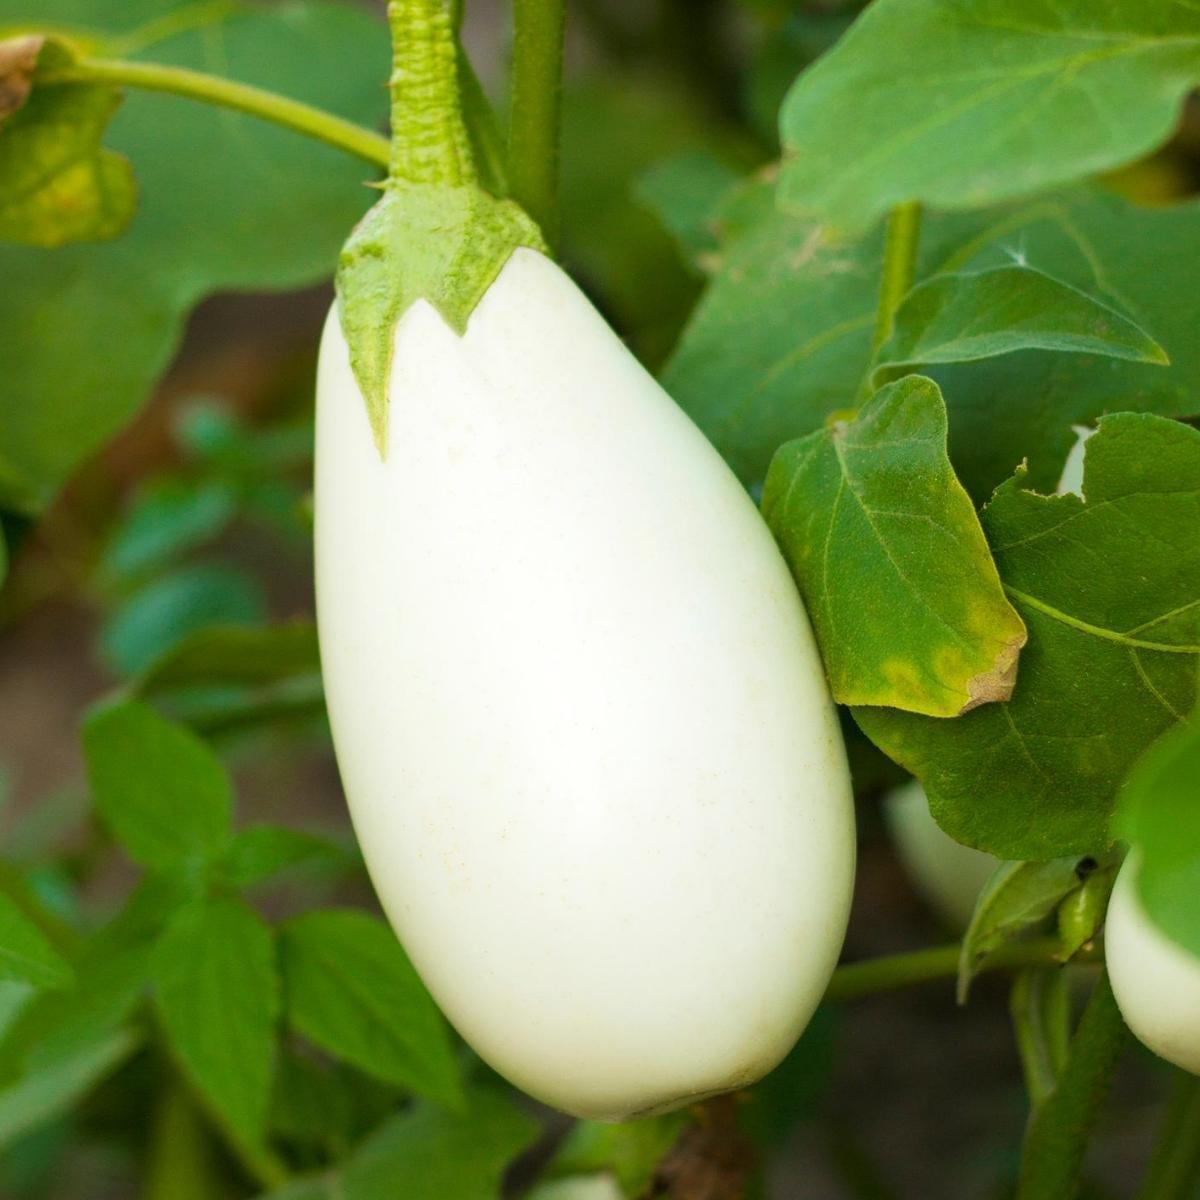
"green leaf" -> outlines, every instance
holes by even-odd
[[[72,980],[71,968],[35,925],[9,896],[0,891],[0,980],[22,981],[43,988],[63,988],[69,986]]]
[[[641,1196],[649,1192],[658,1165],[693,1120],[687,1112],[675,1112],[668,1115],[621,1123],[577,1122],[563,1140],[548,1169],[549,1175],[556,1178],[601,1173],[614,1177],[620,1185],[622,1195]]]
[[[1058,0],[876,0],[833,50],[797,79],[780,115],[786,155],[781,180],[782,202],[849,229],[864,229],[894,204],[917,199],[945,209],[975,207],[1019,197],[1090,176],[1142,156],[1167,139],[1178,120],[1182,99],[1200,79],[1200,12],[1176,0]]]
[[[136,208],[137,188],[129,161],[100,145],[101,139],[121,96],[111,87],[77,83],[47,84],[45,80],[73,62],[73,56],[63,43],[34,35],[0,41],[0,240],[55,248],[69,242],[111,239],[127,228]],[[28,90],[30,71],[36,61],[32,91]]]
[[[977,272],[938,275],[921,283],[909,293],[896,313],[893,333],[877,353],[875,380],[898,367],[972,361],[1029,349],[1093,354],[1132,361],[1167,364],[1167,354],[1145,331],[1106,304],[1033,268],[1014,264]]]
[[[458,1072],[444,1021],[394,935],[384,923],[364,912],[346,909],[316,911],[294,919],[281,928],[281,952],[287,1021],[292,1028],[319,1047],[370,1074],[436,1100],[457,1104],[461,1097]]]
[[[251,826],[235,833],[221,856],[214,865],[218,878],[224,883],[236,889],[254,887],[291,868],[303,865],[344,867],[356,861],[351,853],[325,838],[294,829],[264,824]]]
[[[912,375],[879,391],[852,421],[842,421],[781,448],[770,467],[762,508],[805,598],[836,700],[842,703],[889,706],[946,718],[1010,695],[1026,630],[1004,594],[972,503],[956,478],[946,453],[946,412],[936,384]]]
[[[538,1122],[518,1110],[507,1096],[491,1089],[477,1088],[468,1093],[466,1110],[454,1114],[424,1103],[383,1124],[337,1171],[294,1183],[260,1200],[405,1200],[498,1200],[503,1174],[510,1161],[538,1137]]]
[[[1086,870],[1081,871],[1079,860],[1073,856],[1041,862],[1007,862],[1000,864],[980,894],[970,923],[961,943],[957,988],[959,1004],[965,1003],[971,982],[988,956],[1006,943],[1027,933],[1046,922],[1068,895],[1080,889]]]
[[[536,1139],[540,1130],[536,1121],[516,1108],[506,1095],[478,1088],[469,1094],[464,1112],[451,1114],[429,1105],[421,1105],[387,1123],[356,1152],[341,1174],[341,1194],[354,1200],[392,1200],[400,1195],[409,1200],[494,1200],[499,1195],[502,1176],[511,1159]]]
[[[169,653],[179,642],[209,627],[237,623],[252,624],[265,618],[265,604],[259,584],[245,571],[221,565],[201,565],[186,567],[148,583],[117,608],[99,633],[101,650],[115,671],[124,677],[135,676]]]
[[[297,676],[316,675],[320,668],[316,630],[313,622],[299,620],[288,623],[260,628],[218,625],[199,630],[177,642],[167,653],[150,665],[137,682],[138,694],[155,698],[176,688],[199,685],[260,685],[275,684]]]
[[[1117,832],[1135,846],[1139,857],[1136,878],[1137,893],[1149,917],[1173,940],[1200,958],[1200,711],[1185,724],[1171,731],[1151,747],[1135,766],[1121,792],[1116,823]]]
[[[126,702],[98,710],[84,722],[83,743],[90,781],[99,813],[134,861],[151,868],[171,868],[190,856],[205,857],[222,848],[228,838],[232,799],[230,784],[222,765],[203,742],[189,731],[162,718],[141,702]]]
[[[113,1032],[105,1031],[71,1055],[33,1072],[7,1087],[0,1089],[0,1147],[8,1145],[19,1137],[72,1108],[101,1080],[129,1058],[139,1044],[140,1038],[129,1029]]]
[[[634,194],[641,204],[654,213],[675,239],[687,261],[703,270],[719,249],[719,216],[723,202],[741,179],[735,170],[715,155],[701,151],[682,152],[655,165],[636,179]]]
[[[144,994],[150,975],[150,959],[157,937],[187,897],[186,889],[176,877],[149,875],[137,886],[116,916],[83,941],[71,956],[75,986],[61,991],[39,993],[22,1011],[0,1044],[0,1074],[39,1071],[85,1051],[99,1035],[112,1032],[128,1020]]]
[[[216,899],[196,903],[181,911],[164,934],[155,952],[153,968],[155,1005],[174,1054],[201,1094],[239,1134],[254,1143],[263,1134],[273,1072],[279,997],[278,976],[271,930],[253,909],[236,899]]]
[[[348,1066],[306,1053],[303,1046],[285,1043],[278,1064],[269,1117],[269,1131],[301,1147],[319,1149],[326,1157],[337,1159],[345,1157],[349,1148],[395,1111],[399,1096],[395,1088],[381,1083]]]
[[[981,515],[1003,582],[1030,632],[1013,698],[948,722],[882,709],[856,708],[854,717],[878,746],[922,780],[938,823],[957,840],[1012,860],[1102,852],[1112,840],[1110,824],[1118,789],[1137,757],[1164,732],[1184,720],[1196,705],[1200,626],[1200,431],[1149,415],[1118,414],[1104,419],[1086,447],[1083,495],[1044,496],[1024,489],[1020,474],[1000,489]]]
[[[264,122],[185,99],[130,91],[110,127],[107,142],[133,163],[142,189],[138,214],[126,234],[116,241],[48,250],[0,246],[0,327],[5,330],[4,372],[0,382],[0,503],[30,511],[41,507],[69,472],[135,414],[175,351],[190,309],[213,291],[286,289],[310,284],[332,274],[340,244],[370,201],[364,165],[329,147]],[[315,0],[291,0],[275,5],[231,3],[190,10],[188,20],[164,20],[160,3],[114,5],[105,0],[0,0],[0,24],[37,20],[114,30],[125,44],[115,47],[124,56],[213,71],[308,102],[370,125],[385,114],[388,65],[387,36],[378,19],[356,5]]]
[[[925,218],[921,240],[917,279],[1023,263],[1096,298],[1150,330],[1172,359],[1168,367],[1091,355],[1023,351],[968,364],[940,366],[930,372],[941,385],[950,418],[950,452],[957,474],[978,503],[1026,460],[1029,486],[1052,491],[1074,437],[1071,426],[1089,423],[1109,411],[1147,411],[1179,417],[1200,411],[1200,306],[1191,259],[1178,248],[1200,241],[1200,202],[1164,209],[1136,208],[1111,195],[1082,189],[1017,208]],[[870,364],[870,336],[879,289],[880,232],[874,231],[858,241],[839,240],[816,224],[760,204],[749,211],[737,240],[723,247],[719,268],[664,373],[664,383],[749,486],[761,483],[774,450],[786,440],[812,432],[851,403]]]
[[[234,515],[237,499],[233,489],[222,481],[197,482],[169,475],[154,481],[140,489],[119,527],[102,563],[101,572],[108,580],[125,581],[162,567],[183,554],[208,542],[224,530]]]

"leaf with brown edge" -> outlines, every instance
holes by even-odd
[[[956,840],[1008,859],[1042,859],[1105,852],[1118,831],[1111,825],[1119,789],[1137,759],[1158,738],[1187,719],[1200,695],[1200,430],[1147,414],[1119,413],[1103,418],[1085,450],[1081,495],[1046,495],[1031,489],[1023,472],[999,488],[980,516],[1008,595],[1029,627],[1029,642],[1022,652],[1020,676],[1010,701],[983,707],[951,723],[880,708],[856,708],[855,719],[873,741],[924,783],[935,820]]]
[[[1,95],[10,103],[0,107],[0,240],[50,248],[73,242],[103,240],[120,235],[131,220],[136,207],[136,186],[131,166],[124,157],[100,146],[110,118],[120,102],[120,92],[103,85],[53,80],[53,72],[70,66],[74,57],[63,42],[32,35],[4,43],[10,50],[0,58]]]
[[[1020,616],[1006,597],[973,505],[953,471],[946,449],[947,419],[942,395],[934,381],[914,375],[881,389],[852,420],[835,422],[780,449],[771,463],[762,508],[803,594],[836,699],[842,703],[891,707],[947,719],[1011,695],[1026,631]]]
[[[31,89],[34,73],[45,38],[39,35],[25,35],[17,37],[0,40],[0,122],[25,104]]]

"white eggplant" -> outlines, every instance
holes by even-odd
[[[1131,852],[1119,872],[1108,908],[1105,929],[1105,957],[1114,995],[1125,1021],[1137,1038],[1151,1051],[1184,1070],[1200,1075],[1200,960],[1161,932],[1145,911],[1136,890],[1137,851]]]
[[[335,309],[323,334],[318,381],[316,491],[317,598],[324,676],[337,756],[354,823],[380,900],[421,976],[453,1024],[485,1060],[530,1094],[576,1115],[608,1119],[659,1111],[752,1082],[782,1059],[810,1018],[840,953],[855,870],[853,807],[842,741],[811,630],[793,582],[751,500],[705,439],[620,342],[567,276],[536,250],[517,248],[457,335],[430,304],[418,299],[399,320],[389,383],[386,456],[380,456]]]

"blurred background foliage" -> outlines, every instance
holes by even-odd
[[[195,1045],[181,1077],[153,1030],[173,1009],[126,1024],[140,985],[141,930],[174,904],[138,876],[91,805],[76,731],[88,706],[119,689],[208,737],[234,778],[238,832],[220,854],[222,904],[244,894],[287,931],[285,972],[322,974],[321,943],[330,937],[410,998],[401,960],[373,926],[323,930],[300,924],[315,906],[373,908],[344,811],[324,721],[312,613],[309,488],[314,354],[337,246],[369,200],[364,166],[275,130],[169,98],[128,96],[106,141],[135,162],[141,207],[124,239],[58,250],[0,245],[0,501],[11,569],[0,602],[0,759],[3,763],[1,887],[87,979],[87,1004],[53,1006],[0,974],[0,1196],[14,1200],[226,1197],[479,1200],[502,1194],[544,1200],[655,1196],[721,1200],[750,1178],[761,1197],[961,1199],[1009,1194],[1026,1104],[1002,989],[983,979],[970,1009],[955,1009],[950,985],[908,991],[821,1014],[789,1060],[757,1088],[725,1105],[628,1126],[574,1125],[524,1103],[457,1044],[451,1062],[414,1077],[413,1052],[365,1014],[292,1011],[262,1118],[275,1161],[265,1161],[221,1112],[223,1048]],[[797,73],[836,41],[860,6],[831,0],[574,0],[570,14],[563,161],[563,261],[649,367],[663,369],[710,277],[734,289],[758,266],[738,234],[762,229],[763,201],[778,153],[777,112]],[[150,0],[54,0],[53,22],[120,34],[144,25],[156,58],[245,76],[368,123],[380,122],[387,38],[369,4],[212,5],[203,21],[176,20],[180,8]],[[854,957],[918,946],[961,932],[914,892],[885,833],[877,798],[905,775],[846,723],[861,809],[863,859],[847,952]],[[1144,1057],[1129,1062],[1091,1169],[1096,1199],[1125,1195],[1159,1113],[1157,1068]],[[1183,199],[1200,179],[1200,119],[1192,108],[1170,145],[1103,181],[1108,190],[1144,206]],[[503,4],[469,0],[464,40],[489,93],[504,95],[508,31]],[[665,372],[683,394],[705,331],[695,324]],[[0,28],[44,17],[28,0],[0,0]],[[256,937],[237,908],[222,910],[232,936]],[[464,1081],[461,1104],[442,1094],[449,1078]],[[837,286],[871,293],[876,282],[848,277]]]

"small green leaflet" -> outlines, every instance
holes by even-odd
[[[201,1094],[243,1138],[252,1144],[262,1138],[274,1066],[279,987],[272,932],[259,915],[240,900],[228,898],[200,901],[180,911],[157,944],[152,965],[154,1002],[173,1053]]]
[[[72,970],[42,933],[9,896],[0,891],[0,980],[13,980],[29,983],[42,988],[65,988],[72,982]]]
[[[1196,705],[1200,629],[1200,431],[1150,415],[1119,414],[1103,419],[1086,448],[1082,499],[1077,495],[1046,496],[1025,490],[1020,474],[1000,488],[980,516],[1007,591],[1028,626],[1029,641],[1022,653],[1020,678],[1010,702],[986,707],[950,723],[884,709],[857,708],[854,717],[877,745],[923,781],[937,822],[957,840],[1012,860],[1102,852],[1112,839],[1110,824],[1119,788],[1134,762],[1160,735],[1184,720]]]
[[[465,1111],[454,1113],[423,1103],[388,1121],[369,1137],[336,1172],[290,1185],[262,1200],[493,1200],[500,1195],[502,1176],[512,1159],[539,1137],[539,1123],[518,1109],[505,1094],[493,1089],[475,1088],[468,1095]]]
[[[1079,859],[1068,857],[1040,862],[1007,862],[1000,864],[980,894],[970,923],[961,943],[957,988],[958,1002],[965,1003],[972,980],[985,960],[994,950],[1047,921],[1063,900],[1082,886],[1084,872],[1079,871]]]
[[[832,51],[799,77],[780,112],[785,157],[781,180],[782,203],[852,230],[863,230],[895,203],[917,199],[945,209],[977,207],[1030,194],[1090,176],[1142,156],[1167,139],[1176,124],[1182,100],[1200,78],[1200,10],[1184,0],[876,0]]]
[[[89,716],[83,727],[83,744],[90,782],[100,815],[134,861],[149,868],[170,868],[190,857],[203,857],[219,850],[228,839],[232,800],[230,783],[221,763],[195,734],[168,721],[140,702],[131,701],[104,708]]]
[[[178,476],[166,476],[141,486],[105,554],[100,567],[101,576],[106,583],[126,583],[140,578],[149,572],[161,569],[187,552],[206,544],[222,532],[236,515],[237,496],[232,486],[223,480],[207,480],[200,483]]]
[[[1119,834],[1133,844],[1139,856],[1136,879],[1138,895],[1150,918],[1173,940],[1200,958],[1200,711],[1161,739],[1139,760],[1122,790],[1116,824]]]
[[[461,1083],[445,1023],[394,935],[384,923],[362,911],[330,909],[309,913],[289,921],[280,930],[286,1018],[291,1028],[320,1048],[385,1081],[397,1084],[424,1096],[452,1105],[461,1102]]]
[[[955,477],[946,452],[946,410],[936,383],[919,376],[910,376],[879,391],[853,420],[837,423],[779,449],[768,475],[762,508],[805,598],[836,700],[847,704],[882,705],[949,718],[1011,694],[1026,629],[1005,596],[972,503]]]
[[[55,72],[69,67],[74,58],[63,43],[36,35],[0,41],[0,240],[53,248],[69,242],[109,239],[123,232],[136,208],[136,186],[130,164],[123,156],[101,147],[100,141],[121,96],[111,87],[77,83],[51,83]]]
[[[149,669],[183,641],[208,628],[236,624],[253,625],[265,619],[266,602],[259,581],[245,569],[219,563],[195,563],[151,580],[114,609],[100,631],[100,647],[106,661],[117,675],[130,679]]]
[[[1137,325],[1100,301],[1033,268],[1015,264],[974,272],[937,275],[919,284],[907,295],[897,311],[892,334],[878,352],[874,374],[877,385],[900,367],[980,360],[1029,349],[1075,353],[1090,353],[1138,362],[1167,364],[1167,353]]]
[[[29,1132],[71,1109],[98,1083],[132,1055],[141,1042],[139,1036],[132,1031],[104,1031],[70,1055],[30,1073],[7,1087],[0,1088],[0,1147],[4,1147]]]
[[[192,634],[172,647],[168,654],[153,663],[137,682],[137,689],[143,696],[158,697],[180,687],[276,684],[300,676],[316,675],[320,670],[316,628],[311,621],[298,621],[257,629],[235,625],[210,627]]]
[[[325,838],[287,827],[259,824],[237,831],[214,864],[214,874],[221,883],[237,889],[257,886],[292,868],[303,866],[316,866],[344,870],[355,865],[358,860],[352,852]]]

